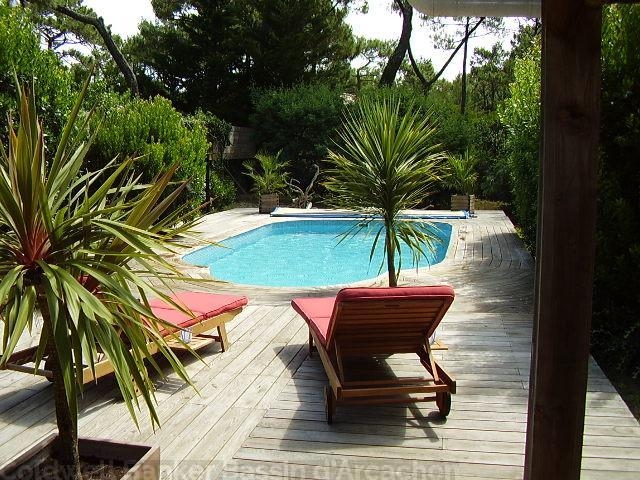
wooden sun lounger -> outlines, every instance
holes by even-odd
[[[191,338],[187,345],[193,350],[200,350],[215,342],[220,343],[223,352],[229,347],[225,324],[239,314],[247,303],[247,298],[243,296],[224,295],[201,292],[182,292],[171,297],[175,302],[183,306],[195,315],[189,315],[177,309],[172,305],[158,299],[150,300],[150,306],[154,314],[159,318],[173,324],[176,328],[162,330],[163,335],[177,337],[166,340],[170,347],[176,350],[186,350],[185,345],[177,340],[180,330],[187,329],[191,332]],[[35,346],[13,353],[4,367],[5,369],[40,375],[51,378],[51,371],[47,369],[35,369],[34,362],[37,347]],[[114,372],[110,361],[106,357],[95,363],[95,378],[89,366],[83,369],[83,385]],[[154,344],[148,344],[152,355],[158,351]],[[207,333],[215,329],[217,334]]]
[[[408,403],[422,401],[435,401],[442,416],[449,415],[451,404],[451,394],[455,393],[455,380],[442,369],[434,359],[430,339],[454,299],[454,290],[448,286],[424,287],[368,288],[346,288],[340,291],[336,297],[314,298],[299,298],[292,300],[292,306],[309,325],[309,343],[310,355],[316,347],[331,385],[325,388],[326,416],[328,424],[332,422],[337,404]],[[429,376],[399,377],[392,372],[385,360],[389,355],[414,353]]]

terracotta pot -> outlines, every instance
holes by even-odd
[[[159,480],[160,472],[160,452],[159,447],[123,442],[117,442],[112,440],[79,438],[79,451],[81,459],[91,459],[90,463],[124,465],[130,468],[121,479],[126,480]],[[55,450],[56,434],[52,434],[20,454],[12,461],[0,467],[0,478],[4,480],[17,480],[40,479],[44,470],[43,463]]]
[[[264,194],[260,196],[259,207],[259,213],[268,213],[270,214],[273,210],[279,206],[279,197],[277,193],[275,194]]]
[[[451,210],[455,211],[459,210],[463,210],[467,211],[472,214],[475,212],[475,195],[451,195]]]

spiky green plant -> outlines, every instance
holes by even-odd
[[[454,190],[464,195],[470,195],[474,193],[478,178],[478,174],[476,168],[478,162],[476,158],[469,154],[467,149],[463,155],[458,155],[454,154],[448,155],[448,160],[447,171],[445,179],[445,183]]]
[[[371,251],[370,260],[373,256],[380,237],[384,237],[384,250],[388,272],[389,286],[396,286],[401,267],[401,252],[403,245],[410,249],[415,263],[425,255],[425,250],[432,248],[437,238],[431,228],[425,228],[425,223],[404,220],[400,218],[401,211],[415,207],[427,197],[439,176],[444,158],[439,146],[433,143],[434,128],[427,113],[410,106],[402,114],[400,99],[392,97],[379,100],[364,98],[344,119],[335,148],[329,150],[329,157],[332,167],[328,173],[328,179],[324,184],[333,195],[332,203],[336,206],[360,211],[372,217],[378,216],[382,218],[383,224],[375,236]],[[396,253],[399,261],[396,266]]]
[[[157,348],[183,380],[188,381],[187,373],[159,331],[167,325],[152,315],[147,299],[150,295],[168,298],[154,287],[180,275],[160,254],[173,251],[168,240],[189,227],[188,223],[174,229],[177,213],[169,214],[167,209],[185,187],[183,183],[168,189],[174,169],[161,176],[151,185],[139,185],[127,175],[133,159],[91,174],[82,172],[83,159],[93,138],[88,132],[90,114],[81,115],[81,104],[89,84],[88,78],[68,120],[55,154],[48,159],[42,126],[38,121],[34,96],[27,89],[19,87],[19,124],[17,128],[9,121],[8,149],[0,143],[0,317],[3,329],[0,367],[6,363],[24,332],[34,332],[34,314],[39,310],[43,320],[36,355],[36,370],[44,360],[52,374],[61,463],[73,466],[71,478],[80,478],[77,436],[78,396],[81,392],[83,364],[93,369],[100,353],[106,355],[111,362],[125,403],[137,424],[135,412],[140,402],[137,391],[149,409],[153,425],[159,422],[154,406],[153,388],[145,360],[156,370],[161,371],[150,353]],[[88,141],[71,140],[82,137]]]
[[[288,174],[285,170],[289,163],[280,159],[282,151],[274,155],[264,152],[260,152],[255,155],[257,162],[257,166],[250,162],[245,163],[245,169],[246,173],[253,181],[253,185],[252,190],[259,196],[265,194],[278,193],[285,189],[287,185]]]

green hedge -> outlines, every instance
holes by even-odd
[[[506,128],[506,164],[512,191],[514,212],[526,243],[533,249],[536,241],[537,205],[540,132],[540,46],[535,44],[531,51],[516,61],[514,70],[515,80],[510,86],[510,97],[501,105],[499,113],[502,122]]]
[[[251,118],[256,134],[255,138],[259,149],[274,153],[282,150],[282,158],[290,162],[290,169],[292,177],[301,181],[302,185],[306,185],[314,172],[313,164],[324,161],[327,155],[327,149],[331,146],[332,138],[341,121],[341,114],[344,104],[341,92],[324,85],[306,85],[302,84],[289,89],[266,90],[254,92],[252,97],[255,111]]]
[[[139,157],[134,167],[136,172],[142,175],[142,181],[149,182],[168,167],[177,163],[179,167],[176,174],[176,180],[191,179],[186,198],[191,207],[195,207],[204,200],[205,161],[209,146],[206,129],[202,121],[195,117],[185,117],[173,108],[170,101],[161,97],[156,97],[150,100],[129,99],[125,96],[110,93],[104,97],[102,107],[105,112],[102,126],[88,156],[88,168],[94,170],[102,167],[114,158]]]

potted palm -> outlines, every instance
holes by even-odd
[[[472,215],[475,211],[475,197],[474,193],[478,177],[476,169],[477,163],[477,159],[469,154],[468,150],[462,155],[458,155],[452,154],[448,156],[448,171],[445,180],[447,186],[459,193],[451,195],[451,210],[463,210],[468,211]]]
[[[438,237],[422,222],[407,221],[401,218],[401,210],[413,208],[423,201],[439,178],[444,156],[433,141],[434,128],[427,113],[410,106],[402,114],[400,99],[393,97],[380,100],[365,98],[361,100],[352,112],[347,115],[339,132],[336,146],[329,151],[329,161],[332,166],[328,173],[328,178],[324,185],[333,195],[332,203],[338,207],[360,211],[371,218],[380,217],[383,223],[374,239],[371,251],[372,255],[380,238],[383,239],[389,286],[396,286],[402,266],[400,252],[403,247],[410,248],[415,264],[425,255],[425,249],[432,248]],[[354,228],[364,228],[365,223],[359,223]]]
[[[16,130],[10,119],[8,149],[0,144],[0,228],[2,235],[0,250],[0,317],[3,333],[0,367],[11,357],[21,336],[34,328],[34,315],[38,310],[43,320],[35,357],[36,369],[43,363],[51,374],[58,434],[35,447],[49,450],[64,474],[63,479],[81,479],[80,457],[85,450],[90,456],[117,451],[125,454],[123,458],[108,459],[128,463],[130,454],[151,462],[142,477],[139,469],[123,478],[158,478],[159,452],[156,448],[136,446],[118,448],[112,444],[78,440],[78,397],[82,389],[82,368],[87,366],[93,369],[99,353],[107,356],[112,363],[123,400],[137,423],[135,411],[141,401],[149,407],[152,423],[157,424],[159,420],[154,407],[153,387],[145,360],[158,369],[151,357],[152,350],[160,352],[182,379],[189,381],[185,370],[160,333],[165,325],[151,313],[147,298],[151,295],[167,299],[152,283],[153,279],[163,281],[169,276],[177,278],[179,273],[157,252],[173,251],[168,240],[190,228],[187,222],[175,228],[178,213],[169,213],[168,208],[185,188],[185,184],[171,185],[170,180],[174,169],[161,176],[151,185],[137,185],[128,173],[133,159],[94,173],[83,173],[83,159],[95,134],[88,135],[92,122],[81,114],[81,104],[90,83],[87,79],[68,120],[54,154],[48,157],[42,127],[37,118],[35,100],[31,92],[19,87],[19,125]],[[29,471],[40,479],[33,452],[27,452],[0,471],[1,479]]]
[[[252,163],[245,163],[246,174],[253,180],[253,190],[259,198],[259,213],[271,213],[275,208],[279,206],[279,194],[287,185],[288,174],[285,170],[288,164],[286,161],[282,161],[280,157],[282,151],[274,155],[263,152],[256,154],[257,166]]]

